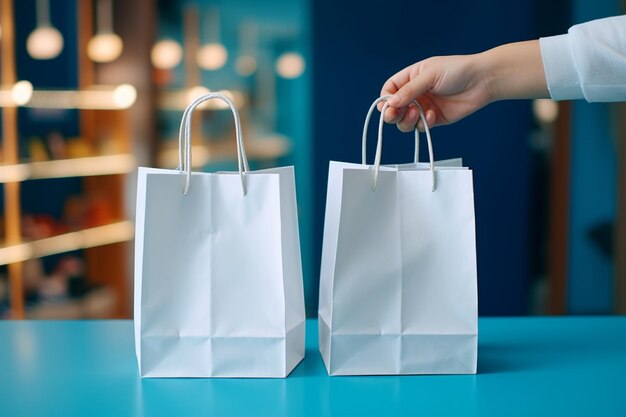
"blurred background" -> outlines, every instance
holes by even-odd
[[[398,2],[307,0],[0,0],[0,96],[2,144],[0,151],[0,319],[131,318],[135,182],[136,166],[177,167],[177,128],[184,108],[193,98],[209,91],[222,91],[232,97],[241,112],[246,148],[254,169],[295,164],[307,314],[315,317],[328,164],[329,160],[360,161],[360,134],[366,111],[388,76],[417,61],[435,55],[475,53],[504,43],[564,33],[574,23],[624,13],[626,3],[619,0],[496,1]],[[496,102],[457,124],[432,130],[437,159],[460,157],[474,170],[480,315],[603,314],[626,313],[626,109],[625,105],[536,101]],[[217,103],[208,103],[193,119],[193,165],[195,170],[230,170],[236,168],[232,115]],[[387,126],[383,163],[409,162],[413,154],[411,137]]]

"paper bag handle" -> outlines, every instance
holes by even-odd
[[[371,115],[374,109],[379,102],[386,101],[381,111],[378,132],[378,140],[376,150],[374,165],[374,169],[373,190],[375,190],[377,185],[382,152],[382,135],[384,123],[384,114],[389,106],[387,101],[392,95],[388,95],[377,98],[370,107],[366,120],[363,133],[362,146],[362,164],[366,165],[366,145],[367,129]],[[424,123],[425,132],[427,140],[431,175],[432,181],[432,186],[431,191],[436,191],[436,181],[434,163],[434,159],[432,143],[430,132],[423,109],[417,101],[413,99],[413,103],[420,112],[420,116]],[[416,143],[415,162],[418,162],[418,157],[419,133],[416,126],[415,131]]]
[[[385,95],[387,96],[382,96],[375,100],[370,107],[367,114],[364,125],[362,137],[362,164],[366,165],[367,134],[370,121],[372,115],[377,106],[380,101],[384,101],[391,97],[391,95]],[[419,163],[419,131],[416,126],[414,130],[415,140],[414,163]],[[414,103],[418,103],[415,100]]]
[[[211,99],[219,99],[225,102],[231,110],[234,117],[237,149],[238,170],[241,180],[243,194],[245,195],[246,191],[244,174],[249,172],[249,167],[247,158],[243,144],[242,130],[239,115],[234,104],[230,98],[220,93],[209,93],[195,99],[185,110],[183,114],[179,131],[179,163],[178,170],[186,173],[184,190],[182,194],[187,195],[189,191],[191,172],[191,117],[193,112],[198,106]]]

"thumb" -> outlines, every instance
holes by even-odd
[[[425,74],[421,74],[412,79],[400,88],[388,101],[390,107],[401,108],[406,106],[430,89],[430,81]]]

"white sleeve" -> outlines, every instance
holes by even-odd
[[[626,101],[626,15],[591,21],[573,26],[569,29],[568,34],[544,38],[540,38],[541,53],[549,91],[553,100],[585,99],[589,102],[607,102]]]

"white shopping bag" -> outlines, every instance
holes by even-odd
[[[458,166],[460,161],[450,160],[439,167],[434,161],[429,129],[425,127],[431,163],[380,166],[383,121],[381,116],[375,162],[373,166],[365,165],[365,139],[367,124],[364,130],[363,164],[330,162],[320,282],[319,315],[320,350],[329,375],[420,374],[456,374],[477,373],[477,281],[472,170]],[[381,97],[371,106],[367,121],[378,102],[389,97]]]
[[[293,166],[256,171],[249,171],[242,139],[239,116],[232,102],[222,94],[212,93],[195,100],[185,111],[181,125],[180,152],[181,163],[178,170],[139,168],[136,224],[134,326],[137,358],[141,377],[286,377],[304,356],[305,316]],[[191,173],[190,121],[193,109],[212,98],[222,99],[230,106],[235,119],[239,172]]]

